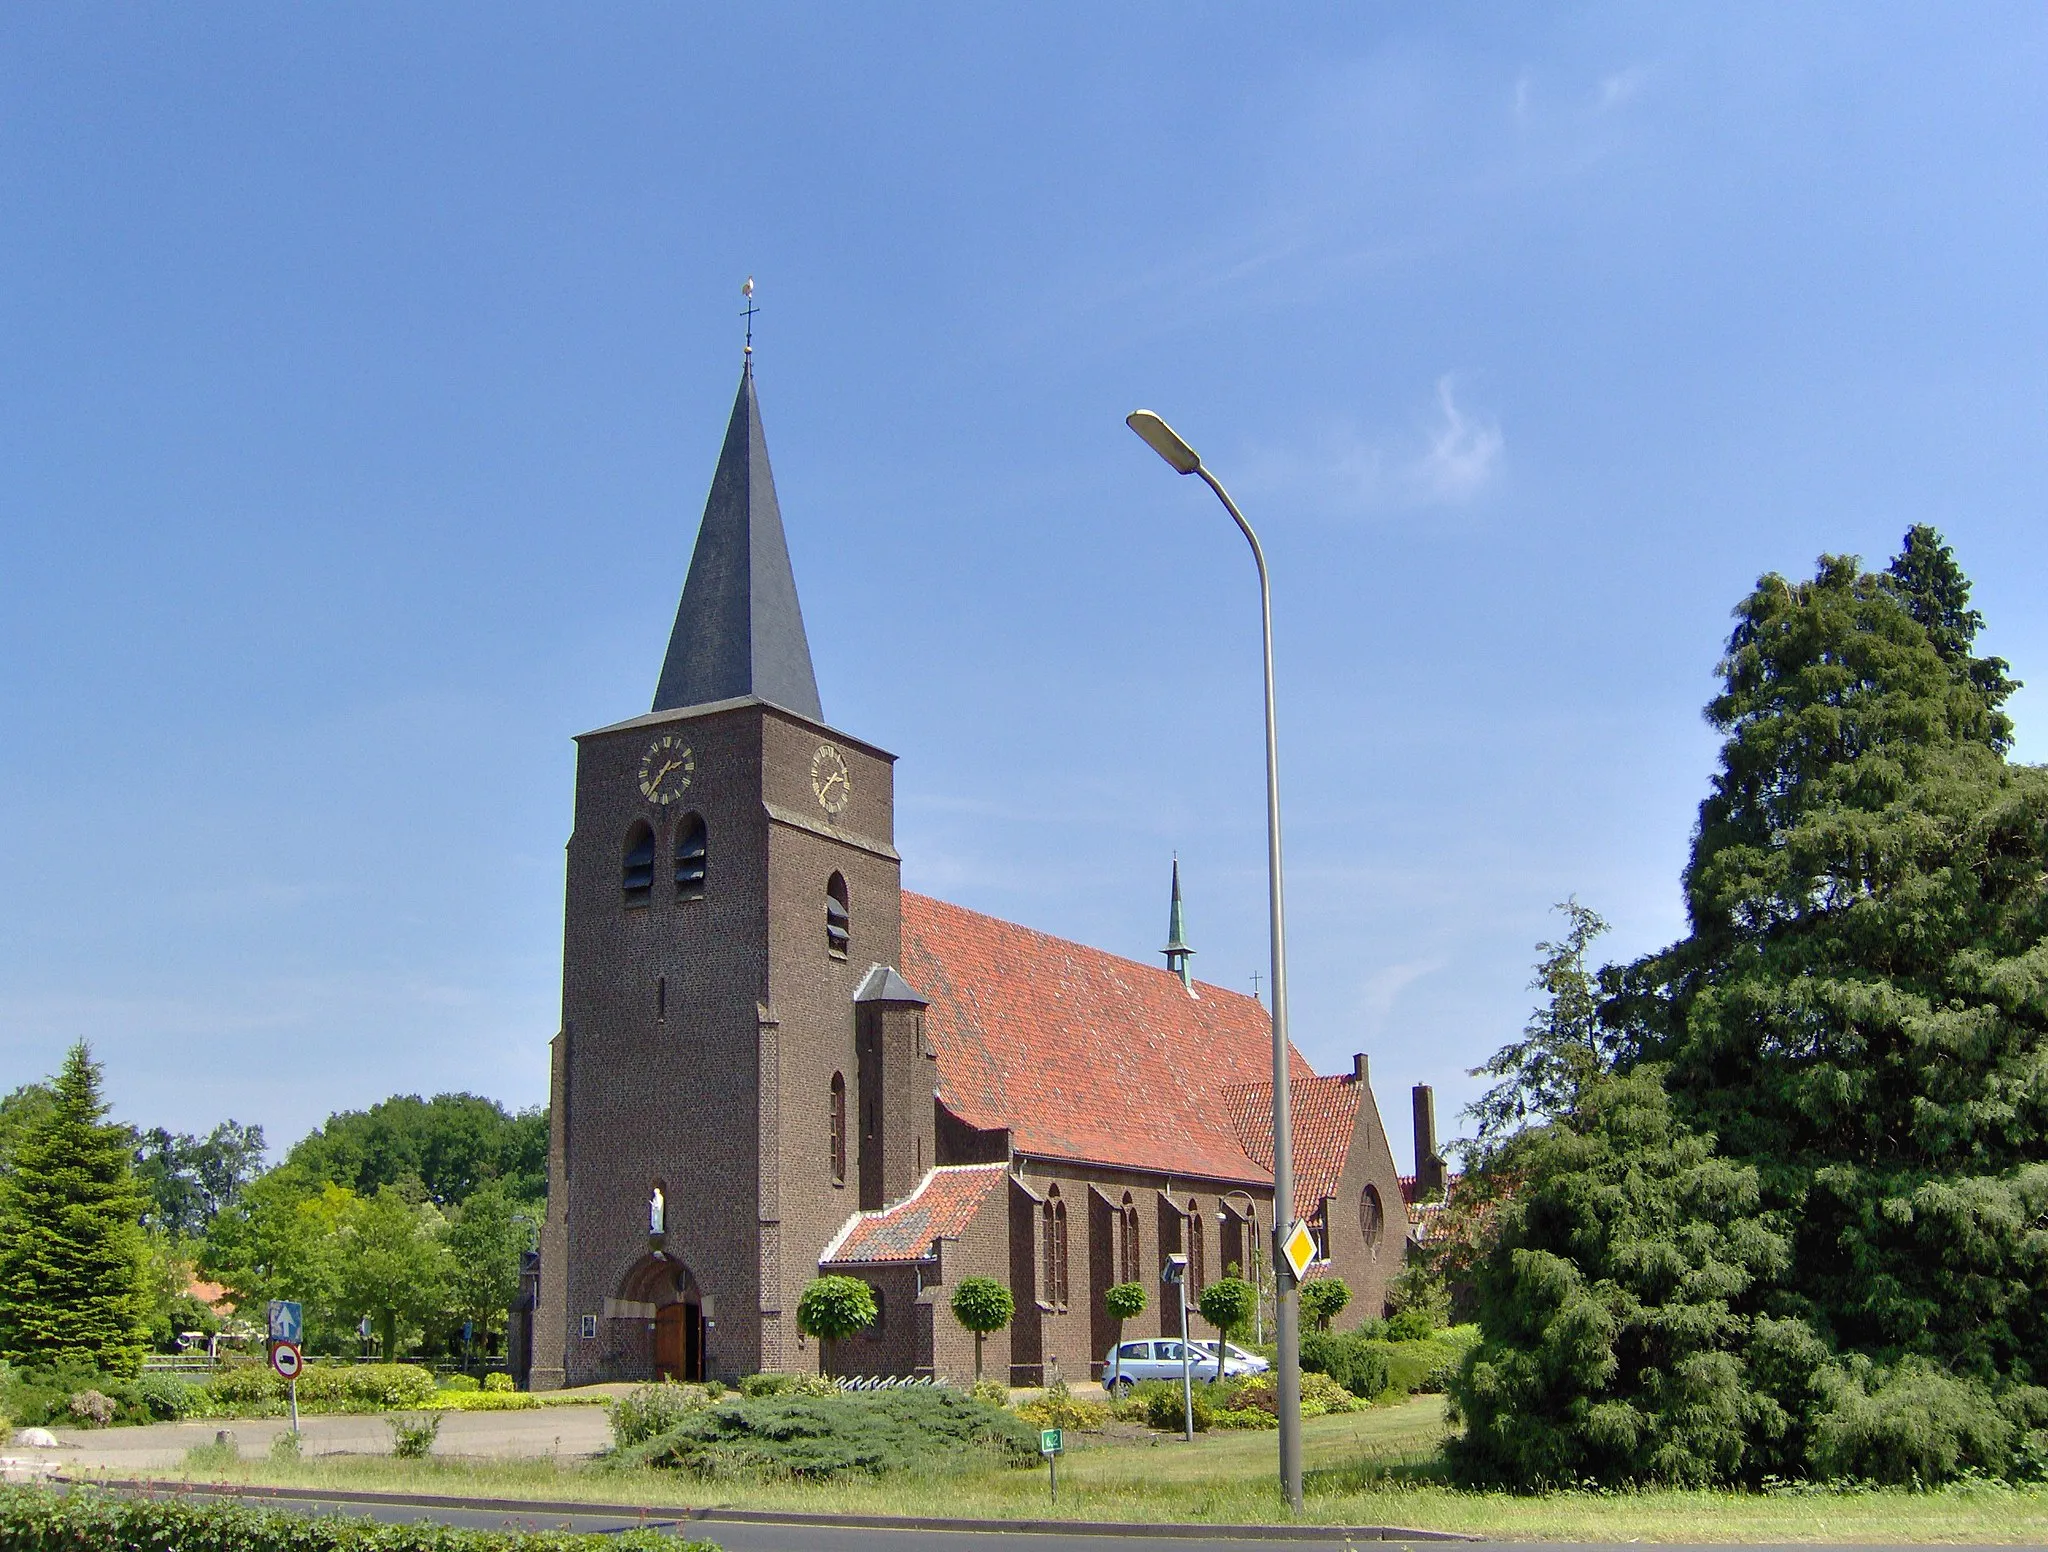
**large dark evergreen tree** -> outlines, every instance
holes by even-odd
[[[106,1122],[98,1068],[82,1042],[72,1048],[53,1086],[53,1101],[16,1142],[12,1170],[0,1182],[0,1354],[15,1363],[36,1364],[71,1358],[112,1373],[133,1373],[139,1368],[145,1341],[144,1245],[140,1221],[145,1201],[131,1174],[129,1130]]]
[[[1602,1017],[1621,1037],[1622,1085],[1657,1081],[1667,1100],[1641,1168],[1618,1163],[1616,1117],[1650,1112],[1596,1097],[1499,1153],[1512,1202],[1481,1259],[1478,1280],[1486,1341],[1458,1389],[1473,1430],[1461,1459],[1470,1476],[1531,1482],[1571,1475],[1701,1481],[1809,1472],[1928,1479],[1966,1469],[2011,1470],[2022,1434],[2048,1413],[2048,1154],[2048,772],[2008,763],[2007,665],[1973,653],[1979,622],[1962,572],[1937,534],[1919,527],[1884,574],[1827,556],[1810,582],[1766,576],[1739,608],[1708,719],[1726,737],[1685,875],[1689,936],[1613,976]],[[1656,1158],[1705,1158],[1755,1186],[1739,1239],[1784,1246],[1731,1274],[1701,1247],[1738,1227],[1728,1195],[1709,1199]],[[1672,1376],[1727,1380],[1699,1394],[1713,1426],[1673,1422]],[[1586,1338],[1596,1309],[1613,1332]],[[1546,1278],[1584,1293],[1545,1294]],[[1549,1447],[1513,1446],[1522,1429]]]

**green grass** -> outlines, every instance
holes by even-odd
[[[1520,1539],[1694,1542],[2037,1542],[2048,1540],[2048,1490],[1972,1485],[1922,1493],[1893,1490],[1751,1494],[1698,1492],[1568,1493],[1531,1497],[1453,1491],[1434,1476],[1443,1429],[1441,1398],[1421,1397],[1401,1405],[1309,1420],[1304,1428],[1308,1521],[1441,1529]],[[353,1489],[458,1493],[476,1496],[991,1518],[1051,1517],[1043,1468],[970,1470],[824,1484],[704,1482],[662,1471],[621,1471],[550,1459],[506,1461],[327,1456],[295,1463],[249,1460],[195,1471],[193,1479]],[[1059,1518],[1237,1523],[1284,1520],[1275,1484],[1276,1436],[1271,1433],[1211,1433],[1189,1445],[1169,1436],[1116,1441],[1069,1434],[1076,1447],[1061,1461]]]

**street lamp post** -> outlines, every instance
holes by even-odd
[[[1259,539],[1221,483],[1204,466],[1198,454],[1155,413],[1140,409],[1126,417],[1130,428],[1180,474],[1198,474],[1215,493],[1251,546],[1259,579],[1263,630],[1273,1049],[1273,1160],[1274,1194],[1272,1259],[1275,1285],[1280,1474],[1287,1503],[1298,1512],[1302,1507],[1302,1467],[1298,1290],[1280,1245],[1294,1218],[1282,860],[1273,664],[1271,595],[1267,566]]]

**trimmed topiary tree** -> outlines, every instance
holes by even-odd
[[[1121,1378],[1121,1355],[1123,1323],[1144,1313],[1148,1303],[1147,1291],[1143,1284],[1135,1281],[1111,1285],[1104,1294],[1106,1311],[1117,1323],[1115,1353],[1109,1384],[1113,1387]]]
[[[144,1240],[140,1222],[146,1201],[132,1174],[130,1134],[126,1128],[106,1122],[100,1070],[82,1041],[70,1049],[46,1110],[26,1127],[15,1148],[12,1168],[0,1181],[0,1355],[20,1365],[79,1359],[108,1374],[137,1374],[145,1348]]]
[[[1198,1302],[1199,1311],[1203,1318],[1215,1327],[1225,1341],[1232,1340],[1251,1319],[1256,1305],[1256,1292],[1249,1283],[1234,1277],[1224,1277],[1202,1289]],[[1222,1374],[1220,1350],[1218,1376]]]
[[[1299,1294],[1301,1309],[1315,1330],[1328,1331],[1333,1321],[1349,1304],[1352,1296],[1349,1287],[1341,1278],[1325,1277],[1302,1284]]]
[[[982,1376],[983,1341],[987,1334],[1004,1328],[1014,1315],[1014,1299],[1009,1290],[992,1278],[972,1276],[961,1279],[951,1298],[951,1311],[962,1326],[975,1334],[975,1376],[978,1381]]]
[[[860,1279],[836,1274],[815,1278],[807,1285],[798,1301],[797,1322],[799,1330],[825,1344],[822,1367],[827,1367],[836,1350],[831,1345],[868,1327],[876,1318],[877,1310],[873,1290]]]

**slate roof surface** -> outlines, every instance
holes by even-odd
[[[912,1195],[880,1211],[857,1214],[820,1258],[820,1264],[866,1264],[918,1261],[931,1256],[934,1240],[960,1237],[991,1192],[1001,1187],[1008,1171],[1005,1163],[935,1167]]]
[[[1309,1076],[1295,1076],[1290,1083],[1291,1116],[1296,1205],[1301,1214],[1312,1213],[1324,1198],[1335,1194],[1346,1163],[1364,1087],[1351,1076]],[[1227,1095],[1233,1125],[1245,1151],[1270,1174],[1272,1159],[1272,1086],[1271,1082],[1232,1086]]]
[[[1175,974],[906,891],[903,895],[903,974],[929,1001],[924,1025],[938,1058],[940,1097],[955,1114],[978,1128],[1009,1128],[1016,1153],[1242,1182],[1269,1182],[1271,1168],[1248,1157],[1225,1107],[1226,1088],[1271,1077],[1272,1031],[1267,1009],[1252,998],[1198,981],[1192,998]],[[1296,1082],[1310,1078],[1308,1063],[1293,1053]]]

